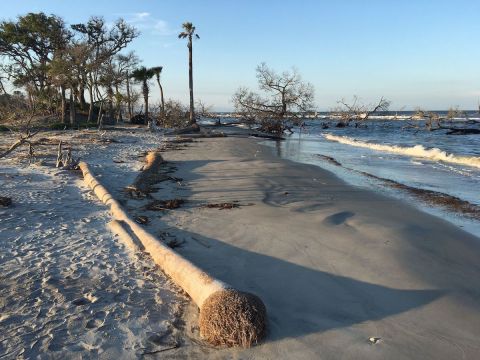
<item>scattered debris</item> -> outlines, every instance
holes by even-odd
[[[339,162],[334,158],[326,155],[320,154],[316,154],[317,156],[326,161],[336,166],[342,166],[340,162]]]
[[[370,344],[374,345],[375,344],[379,343],[382,339],[379,337],[370,337],[368,340]]]
[[[279,135],[263,133],[261,132],[251,132],[247,134],[253,137],[264,138],[274,140],[285,140],[285,137]]]
[[[171,239],[173,240],[169,240],[166,244],[168,244],[166,245],[173,249],[182,247],[186,242],[187,241],[183,240],[180,241],[176,239]]]
[[[12,203],[12,199],[8,197],[6,197],[0,196],[0,206],[7,207],[11,205]]]
[[[149,223],[149,218],[146,216],[141,215],[136,217],[135,216],[135,221],[140,224],[144,225]]]
[[[432,190],[413,187],[393,180],[380,177],[366,172],[353,170],[367,177],[380,181],[385,185],[393,188],[402,190],[420,199],[428,204],[432,204],[444,207],[454,212],[459,212],[473,219],[480,219],[480,206],[452,195]]]
[[[168,143],[176,144],[185,143],[190,143],[195,141],[191,138],[177,137],[174,139],[168,140]]]
[[[146,205],[145,210],[157,211],[170,210],[179,208],[185,201],[184,200],[179,198],[174,198],[176,199],[166,200],[156,200]]]
[[[149,196],[149,194],[147,193],[145,193],[129,186],[124,189],[127,195],[133,199],[144,199],[144,198]]]
[[[142,354],[145,355],[152,355],[163,352],[179,348],[181,346],[177,343],[176,343],[172,345],[172,346],[159,349],[159,350],[146,351]]]
[[[220,210],[228,209],[239,208],[240,206],[240,204],[233,202],[230,203],[226,202],[224,203],[219,203],[207,204],[202,207],[207,208],[216,208]]]

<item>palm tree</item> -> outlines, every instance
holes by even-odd
[[[148,122],[149,128],[151,128],[151,124],[149,120],[148,113],[148,104],[149,88],[148,81],[155,75],[152,69],[147,69],[147,68],[143,66],[136,69],[131,73],[131,77],[135,80],[142,83],[142,90],[144,98],[145,106],[145,118]]]
[[[196,124],[194,113],[194,108],[193,85],[193,79],[192,56],[192,38],[194,37],[198,39],[200,38],[198,34],[195,33],[195,26],[190,22],[186,22],[182,24],[183,30],[178,36],[180,38],[188,38],[188,42],[187,46],[189,50],[189,80],[190,102],[190,124]]]
[[[161,102],[161,108],[162,118],[165,113],[164,97],[163,90],[160,80],[160,75],[163,69],[162,65],[157,67],[152,67],[151,70],[154,74],[156,78],[160,90]]]

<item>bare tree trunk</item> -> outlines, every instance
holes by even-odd
[[[145,96],[144,94],[145,108],[145,118],[147,122],[148,125],[150,123],[149,118],[149,111],[148,106],[149,108],[148,101],[148,94]]]
[[[113,89],[111,86],[108,86],[108,91],[107,89],[108,97],[108,113],[109,121],[113,121],[112,120],[114,117],[114,113],[113,98],[114,94]]]
[[[58,147],[57,153],[56,168],[63,166],[62,159],[62,141],[60,141]]]
[[[116,121],[117,123],[120,121],[121,117],[121,106],[119,90],[118,84],[116,82],[115,87],[115,105]]]
[[[70,97],[69,101],[70,115],[70,124],[73,128],[76,124],[76,112],[74,99],[74,95],[72,89],[70,89]]]
[[[89,108],[88,117],[87,121],[88,123],[92,122],[93,118],[94,101],[93,94],[93,90],[91,85],[88,85],[88,90],[90,99],[90,103]]]
[[[195,116],[194,111],[194,105],[193,84],[193,66],[192,55],[193,57],[192,51],[193,53],[192,44],[192,39],[190,35],[188,47],[189,51],[189,80],[190,102],[190,119],[189,117],[190,124],[196,124]]]
[[[131,102],[130,85],[129,79],[130,77],[128,71],[128,69],[126,73],[127,76],[126,81],[127,99],[127,105],[129,117],[129,119],[130,121],[133,116],[133,111]]]
[[[80,96],[79,91],[77,86],[73,86],[72,85],[71,90],[73,90],[73,94],[74,94],[73,100],[79,102],[79,98]]]
[[[160,90],[161,102],[161,109],[162,117],[163,117],[165,113],[164,96],[163,92],[163,88],[160,82],[160,80],[157,76],[157,82]]]
[[[0,76],[0,94],[7,94],[7,93],[3,84],[2,79]],[[480,105],[479,108],[480,110]]]
[[[86,106],[85,93],[85,86],[82,80],[80,78],[79,80],[79,90],[78,88],[79,95],[78,102],[79,100],[80,108],[81,110],[85,110]]]
[[[65,86],[63,85],[61,85],[61,120],[63,124],[67,124],[66,111],[66,96],[65,91],[66,93]]]
[[[100,105],[97,121],[97,125],[100,125],[100,121],[102,117],[103,107],[104,100],[103,102],[103,99],[100,103]]]

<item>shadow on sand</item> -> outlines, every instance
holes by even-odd
[[[303,266],[274,257],[250,251],[219,240],[181,229],[176,229],[176,237],[180,240],[186,240],[187,246],[176,250],[191,261],[217,278],[226,282],[240,290],[252,292],[260,296],[265,303],[269,316],[269,341],[292,337],[297,337],[344,327],[365,322],[378,320],[423,306],[443,296],[446,291],[438,290],[417,290],[395,289],[350,278]],[[222,172],[203,169],[199,172],[194,170],[212,161],[177,161],[182,173],[188,172],[190,181],[201,178],[207,173],[217,183],[226,175]],[[234,188],[225,183],[225,188],[218,188],[214,191],[234,193],[235,199],[244,202],[252,201],[250,189]],[[337,224],[352,216],[350,213],[343,213],[325,220]],[[194,190],[186,186],[181,189],[182,198],[188,199]],[[273,206],[280,206],[278,199],[266,202]],[[293,196],[290,200],[296,202],[305,196]],[[160,219],[158,226],[169,226]],[[196,194],[204,190],[194,189]],[[249,176],[245,174],[238,176]],[[310,189],[305,192],[310,193]]]
[[[186,239],[190,244],[178,252],[214,276],[241,290],[252,292],[260,296],[266,305],[269,317],[269,340],[277,340],[290,337],[297,337],[384,318],[426,305],[442,296],[446,292],[439,290],[412,290],[396,289],[357,280],[352,278],[340,276],[302,266],[270,256],[253,252],[210,238],[186,231],[179,230],[176,237]],[[208,244],[209,249],[201,252],[188,250],[196,243]],[[229,259],[228,263],[223,259]]]

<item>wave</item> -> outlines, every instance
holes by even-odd
[[[412,147],[404,147],[393,145],[373,143],[366,142],[345,136],[338,136],[330,134],[323,134],[327,140],[333,141],[352,146],[366,148],[378,151],[382,151],[419,158],[424,158],[429,160],[465,165],[473,167],[480,168],[480,157],[458,156],[460,155],[450,154],[440,149],[436,148],[428,149],[421,145],[416,145]]]
[[[427,203],[443,207],[453,212],[459,212],[471,218],[480,220],[480,205],[476,204],[470,202],[449,194],[437,191],[414,187],[389,179],[377,176],[373,174],[363,171],[344,166],[333,157],[321,154],[315,154],[320,158],[336,166],[342,167],[345,169],[379,181],[383,184],[392,188],[403,190],[412,195]]]

